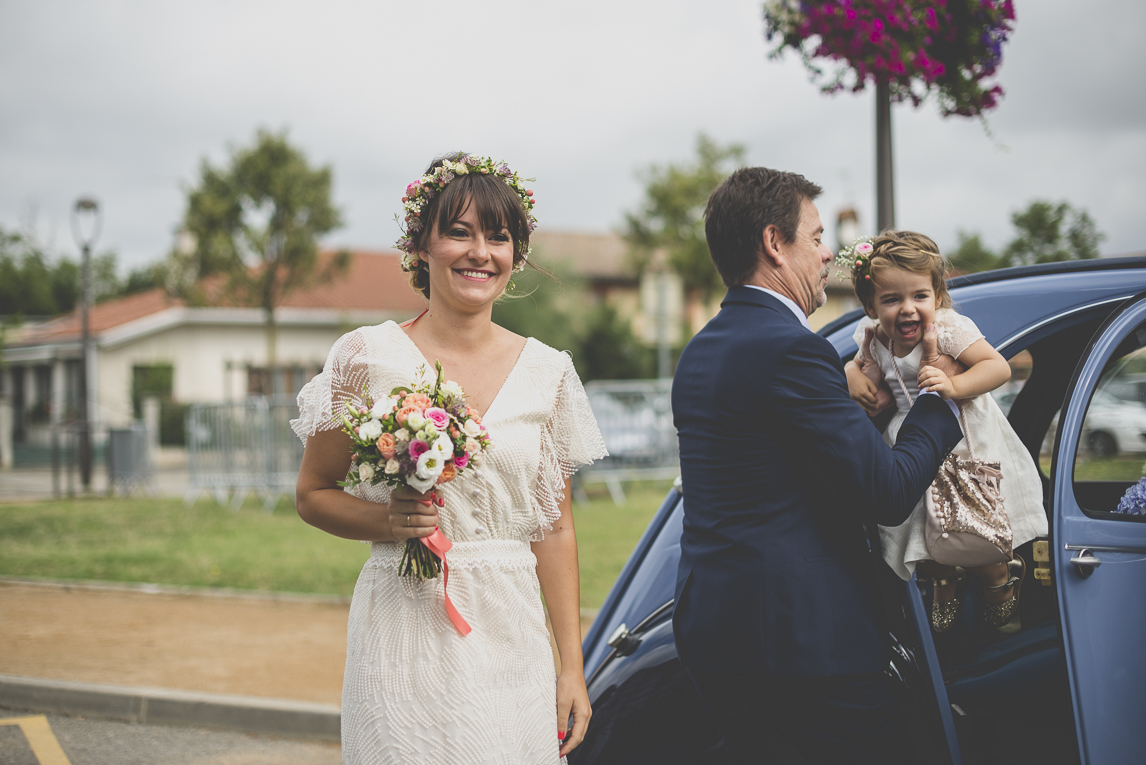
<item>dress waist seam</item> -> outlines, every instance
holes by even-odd
[[[536,559],[528,542],[516,540],[455,541],[446,556],[446,561],[451,568],[536,568]],[[404,543],[376,542],[371,545],[370,563],[381,566],[398,567],[405,547]]]

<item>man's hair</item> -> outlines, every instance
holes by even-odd
[[[822,188],[797,174],[758,167],[740,169],[731,174],[710,196],[705,209],[705,232],[711,258],[726,287],[741,285],[749,281],[757,269],[763,240],[763,231],[767,226],[775,225],[786,243],[795,241],[803,200],[814,201],[822,192]]]

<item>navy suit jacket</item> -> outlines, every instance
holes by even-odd
[[[936,474],[943,457],[963,438],[955,415],[939,396],[921,396],[901,427],[895,448],[887,446],[860,406],[850,399],[841,360],[830,342],[806,329],[787,306],[768,293],[742,286],[730,289],[719,313],[684,349],[673,380],[672,407],[679,438],[684,502],[684,522],[673,625],[680,658],[688,665],[708,672],[816,676],[877,672],[887,668],[890,646],[876,588],[878,553],[867,541],[874,524],[897,525],[905,520]]]

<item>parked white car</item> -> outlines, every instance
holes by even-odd
[[[1146,452],[1146,406],[1118,398],[1104,391],[1095,391],[1084,422],[1083,437],[1092,455],[1104,457],[1126,452],[1135,453]]]

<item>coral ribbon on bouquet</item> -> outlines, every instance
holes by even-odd
[[[444,601],[447,614],[452,623],[462,636],[468,635],[472,629],[464,619],[453,604],[447,592],[449,571],[446,554],[452,548],[452,542],[436,527],[434,532],[426,537],[422,537],[420,541],[432,552],[441,559],[444,579],[443,584]]]

